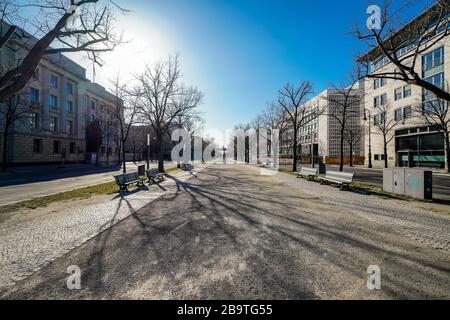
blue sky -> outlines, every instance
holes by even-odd
[[[119,26],[124,29],[126,37],[133,41],[107,59],[107,65],[97,73],[97,81],[107,85],[106,79],[118,70],[125,75],[138,71],[144,62],[151,62],[175,53],[180,55],[185,83],[199,87],[206,94],[202,108],[209,127],[225,130],[237,123],[251,120],[268,102],[276,97],[277,90],[287,81],[296,82],[309,79],[314,85],[316,93],[320,93],[331,82],[337,82],[346,77],[354,65],[355,58],[358,53],[366,51],[366,45],[351,34],[356,24],[364,25],[367,18],[366,11],[369,2],[364,0],[321,1],[223,0],[135,0],[121,1],[123,6],[133,11],[120,21]],[[431,1],[423,0],[421,4],[402,13],[403,18],[409,19]],[[127,57],[130,51],[137,54],[134,58]],[[398,6],[403,1],[395,1]],[[376,0],[369,4],[377,4]]]

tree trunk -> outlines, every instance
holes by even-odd
[[[158,169],[161,173],[165,172],[164,165],[164,147],[162,134],[160,135],[158,135],[159,147],[158,164]]]
[[[352,167],[353,167],[353,144],[351,143],[349,144],[350,148],[350,157],[349,166]]]
[[[385,137],[384,139],[384,156],[385,168],[388,168],[388,161],[387,146],[387,142]]]
[[[2,152],[3,150],[2,163],[2,172],[5,172],[7,169],[7,140],[8,136],[9,126],[8,124],[5,124],[5,129],[3,135],[3,147]]]
[[[340,135],[340,162],[339,171],[342,172],[343,172],[344,166],[344,131],[342,128]],[[344,129],[344,126],[343,127]]]
[[[447,173],[450,173],[450,145],[449,147],[450,141],[450,132],[447,131],[449,130],[446,130],[445,135],[445,146],[446,164],[446,169]]]
[[[122,154],[123,168],[123,173],[126,173],[126,157],[125,146],[124,148],[125,144],[125,141],[122,141],[122,145],[121,150]]]
[[[297,172],[297,145],[298,143],[297,138],[298,140],[297,133],[297,128],[294,128],[294,139],[293,156],[293,172]]]
[[[95,165],[98,166],[99,164],[99,150],[97,150],[96,155],[96,160]]]

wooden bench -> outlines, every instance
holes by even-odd
[[[297,172],[297,178],[301,177],[305,177],[309,180],[313,180],[317,177],[318,173],[318,169],[317,168],[303,167],[302,167],[300,171],[301,172]]]
[[[127,173],[116,175],[114,176],[116,184],[120,187],[119,192],[128,192],[128,187],[131,185],[136,184],[137,186],[142,185],[144,184],[144,180],[139,177],[138,172],[130,172],[132,173]]]
[[[146,175],[149,183],[151,180],[154,184],[157,181],[164,181],[164,173],[160,173],[158,169],[154,168],[152,169],[146,170]]]
[[[333,183],[341,186],[341,190],[344,190],[344,188],[348,188],[353,181],[354,175],[354,173],[339,172],[333,171],[327,171],[325,177],[320,177],[319,179],[321,184],[328,183]]]

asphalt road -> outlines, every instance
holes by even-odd
[[[14,174],[9,174],[5,176],[0,176],[0,205],[4,205],[58,193],[75,189],[113,181],[113,175],[122,173],[121,166],[119,165],[101,166],[97,167],[89,165],[69,165],[63,168],[59,168],[55,166],[45,166],[19,167],[14,169]],[[137,171],[137,165],[133,163],[127,163],[127,171]],[[168,162],[164,164],[166,169],[174,166],[173,162]],[[152,162],[149,167],[157,167],[157,162]]]
[[[450,298],[450,241],[448,233],[450,217],[411,207],[409,203],[366,196],[350,192],[341,192],[331,186],[323,186],[280,173],[272,177],[259,175],[257,169],[246,166],[223,167],[213,165],[185,183],[177,183],[162,197],[19,283],[1,298],[38,299],[109,299],[113,298],[124,299],[381,299]],[[367,267],[377,264],[381,269],[381,290],[369,290],[366,285]],[[81,290],[67,290],[67,267],[75,264],[81,268]]]
[[[355,174],[354,181],[368,183],[378,185],[383,185],[383,174],[382,170],[375,169],[371,169],[359,167],[351,167],[345,166],[343,171],[350,172],[354,172]],[[433,176],[433,195],[450,200],[450,176],[446,176],[435,174]],[[327,169],[330,170],[339,171],[339,166],[327,165]],[[292,169],[292,165],[285,165],[281,165],[282,168]]]

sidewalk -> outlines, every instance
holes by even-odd
[[[207,166],[198,165],[193,172],[178,172],[171,178],[160,184],[154,185],[123,195],[115,194],[106,199],[89,205],[77,206],[35,217],[27,218],[12,225],[0,226],[0,296],[2,291],[16,282],[27,277],[49,263],[104,231],[148,204],[162,196],[169,195],[178,191],[174,187],[179,181],[185,182]],[[67,270],[61,270],[63,274]]]

